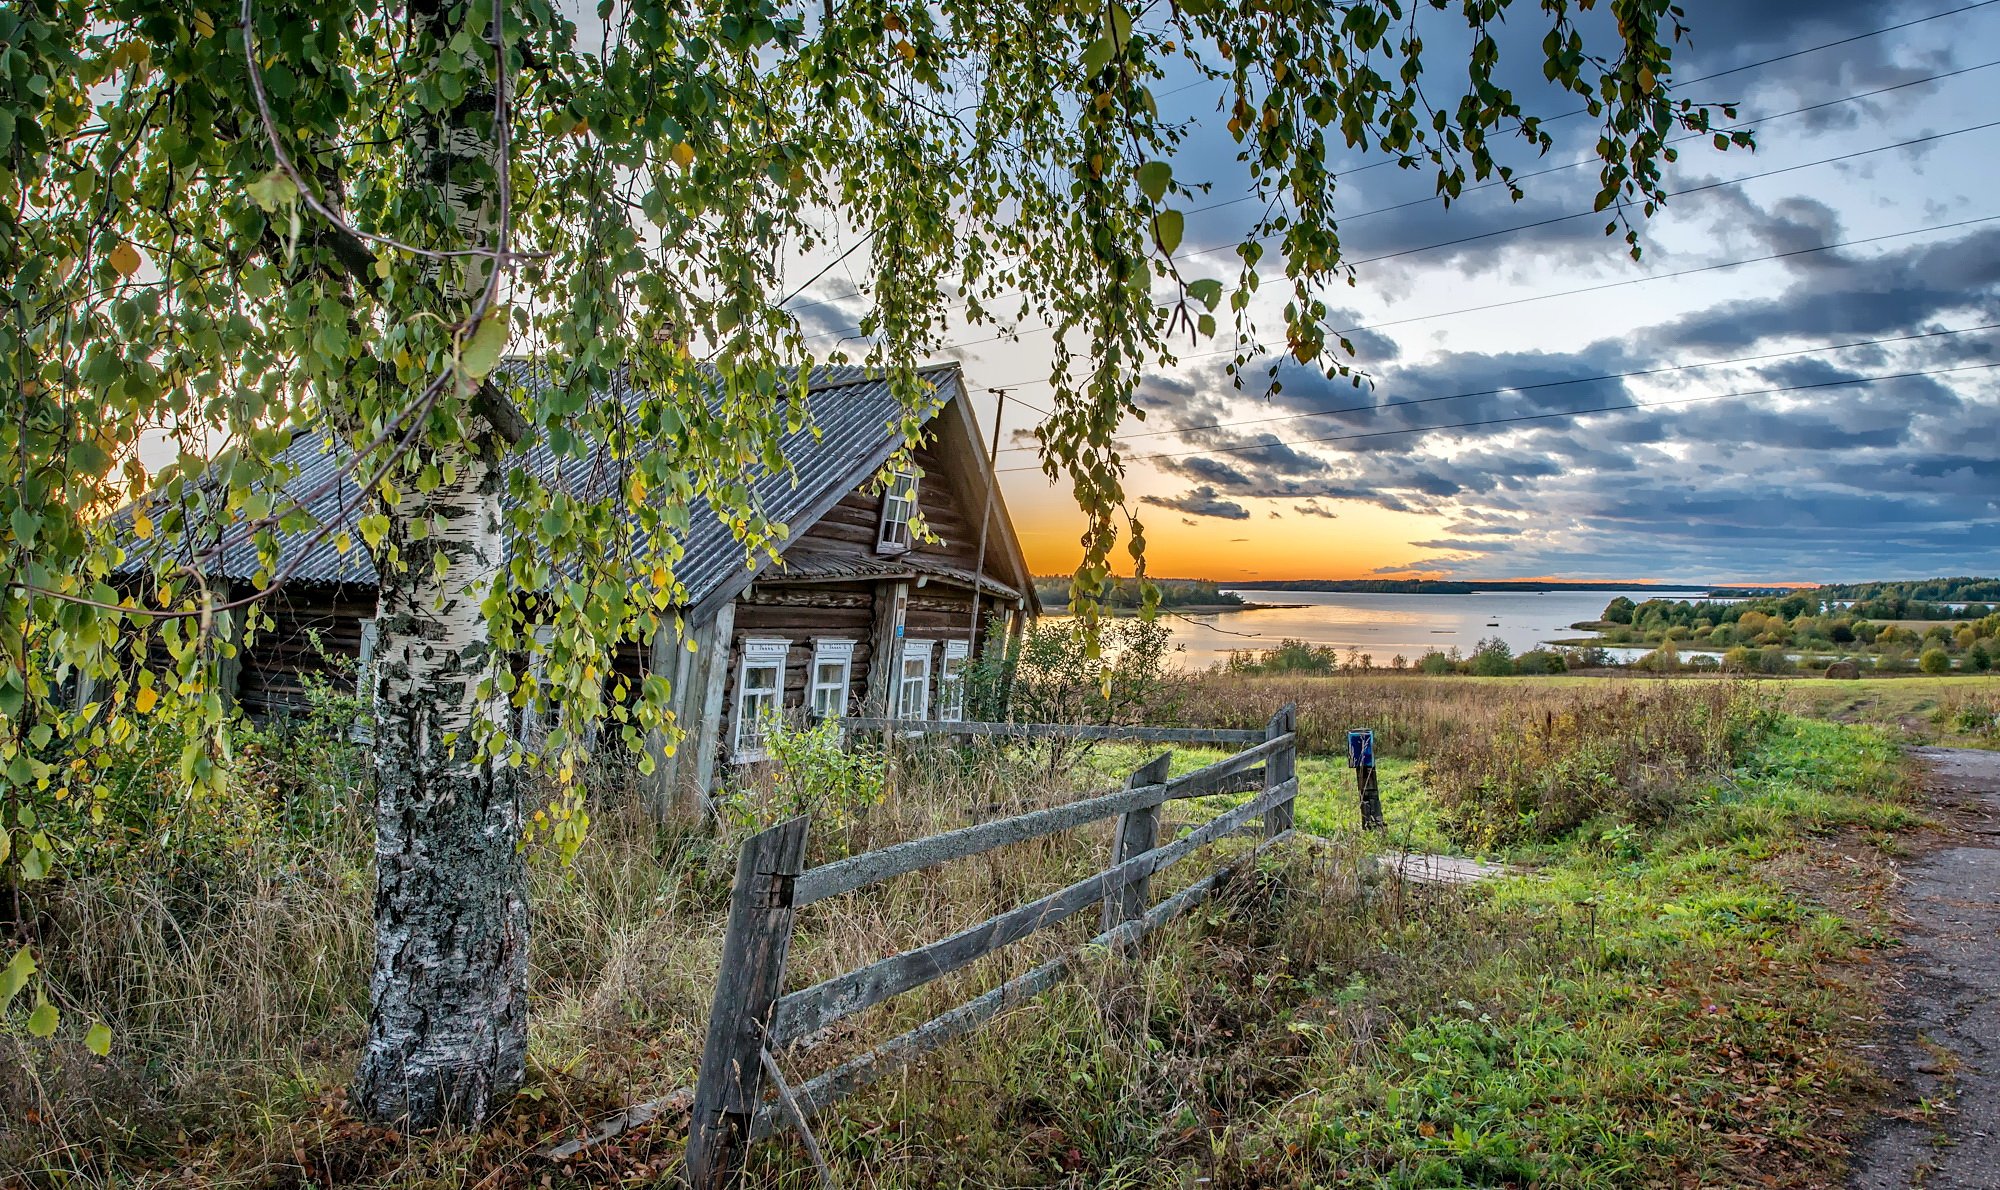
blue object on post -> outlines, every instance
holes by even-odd
[[[1349,764],[1351,768],[1372,768],[1374,764],[1373,752],[1374,742],[1372,730],[1367,729],[1349,730],[1347,737]]]

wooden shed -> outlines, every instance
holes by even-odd
[[[756,477],[753,494],[770,520],[790,528],[777,560],[746,564],[744,548],[704,502],[692,509],[679,576],[689,595],[681,610],[686,640],[667,629],[648,647],[629,647],[613,660],[614,671],[667,676],[684,739],[670,757],[660,739],[648,743],[658,762],[651,795],[661,800],[712,787],[723,768],[761,758],[760,723],[765,712],[806,715],[884,714],[912,718],[952,718],[964,713],[964,670],[997,623],[1009,634],[1038,611],[1030,572],[1004,503],[957,364],[924,369],[940,405],[910,453],[916,466],[885,487],[876,480],[903,443],[901,405],[880,376],[854,368],[816,368],[808,381],[813,424],[787,435],[782,447],[790,469]],[[322,541],[265,606],[279,626],[261,633],[241,658],[232,693],[247,713],[261,718],[301,706],[309,676],[347,690],[372,656],[376,579],[365,550],[339,551]],[[295,492],[328,489],[312,510],[322,520],[357,521],[364,508],[331,445],[319,435],[302,434],[291,445]],[[246,591],[256,564],[247,547],[227,549],[207,568]],[[545,467],[548,451],[530,447],[523,466]]]

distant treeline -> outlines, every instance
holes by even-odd
[[[1198,606],[1237,606],[1245,603],[1239,595],[1221,590],[1212,580],[1170,579],[1151,579],[1160,594],[1160,607],[1167,608]],[[1035,583],[1037,596],[1045,608],[1061,608],[1070,602],[1070,575],[1054,576],[1036,576]],[[1104,606],[1116,609],[1138,608],[1142,602],[1139,584],[1132,578],[1120,578],[1102,600]]]
[[[1229,585],[1236,589],[1418,594],[1468,594],[1499,591],[1534,592],[1631,590],[1640,587],[1668,592],[1709,591],[1703,584],[1676,585],[1550,580],[1438,580],[1416,579],[1357,579],[1349,580],[1301,579],[1297,580],[1274,580],[1232,581]]]
[[[1788,652],[1874,658],[1877,667],[1893,670],[1914,665],[1929,672],[1986,672],[2000,656],[2000,616],[1988,602],[1966,602],[1956,614],[1947,614],[1945,604],[1909,602],[1892,593],[1852,604],[1816,590],[1786,596],[1730,602],[1649,600],[1638,604],[1623,595],[1612,600],[1594,627],[1605,644],[1655,646],[1668,656],[1683,648],[1725,650],[1725,668],[1750,668],[1750,652],[1762,649],[1769,655],[1755,667],[1771,673],[1769,660],[1783,661]],[[1929,621],[1922,629],[1885,621]]]
[[[1212,672],[1262,676],[1323,676],[1343,673],[1418,672],[1429,675],[1466,674],[1481,676],[1547,675],[1579,670],[1612,668],[1618,664],[1604,647],[1539,648],[1516,655],[1506,642],[1497,637],[1481,640],[1469,657],[1456,648],[1427,651],[1413,661],[1401,653],[1384,663],[1375,655],[1350,646],[1344,654],[1336,647],[1287,638],[1271,649],[1232,651],[1225,662],[1212,666]]]
[[[1980,577],[1950,577],[1923,580],[1887,581],[1850,584],[1828,584],[1815,589],[1810,593],[1823,601],[1852,601],[1858,604],[1889,604],[1898,601],[1904,604],[1935,604],[2000,603],[2000,578]],[[1884,618],[1930,618],[1934,617],[1901,616]]]

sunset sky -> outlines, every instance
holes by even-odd
[[[1564,167],[1589,157],[1595,132],[1583,118],[1551,124],[1560,146],[1542,159],[1516,153],[1529,196],[1511,205],[1499,189],[1470,193],[1448,211],[1427,199],[1433,178],[1354,156],[1341,176],[1343,242],[1360,273],[1342,316],[1373,385],[1358,390],[1294,365],[1276,399],[1232,389],[1208,343],[1143,382],[1146,423],[1127,425],[1130,496],[1148,528],[1153,573],[1231,579],[1423,573],[1727,580],[1844,579],[2000,571],[2000,383],[1993,372],[2000,314],[2000,112],[2000,4],[1858,0],[1688,0],[1694,42],[1678,58],[1691,98],[1738,101],[1760,148],[1722,155],[1693,140],[1667,182],[1680,195],[1645,232],[1645,261],[1635,265],[1589,213],[1596,170]],[[1081,522],[1067,488],[1051,488],[1023,435],[1048,409],[1049,335],[1030,324],[1010,343],[985,326],[952,333],[972,385],[1008,388],[1001,462],[1005,494],[1038,572],[1070,569]],[[1216,108],[1219,86],[1160,84],[1162,107],[1193,122],[1175,176],[1215,182],[1207,207],[1189,214],[1187,246],[1228,244],[1238,233],[1244,183]],[[850,271],[836,269],[802,298],[800,316],[823,343],[846,342],[863,307]],[[1428,428],[1654,401],[1663,407],[1455,429]],[[1517,33],[1518,90],[1539,90],[1537,46]],[[1235,281],[1228,252],[1191,256],[1183,270]],[[985,390],[975,401],[989,428],[998,397]],[[1431,54],[1445,60],[1445,12]]]

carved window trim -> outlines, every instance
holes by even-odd
[[[856,642],[850,639],[818,638],[815,642],[808,682],[807,705],[814,717],[839,717],[845,715],[851,694],[852,682],[852,660]],[[823,672],[823,667],[838,667],[838,680],[829,680]],[[829,696],[823,701],[822,694]]]
[[[733,707],[732,755],[739,763],[763,759],[767,754],[763,746],[763,720],[766,713],[782,714],[788,656],[792,642],[782,638],[751,638],[744,641]]]

